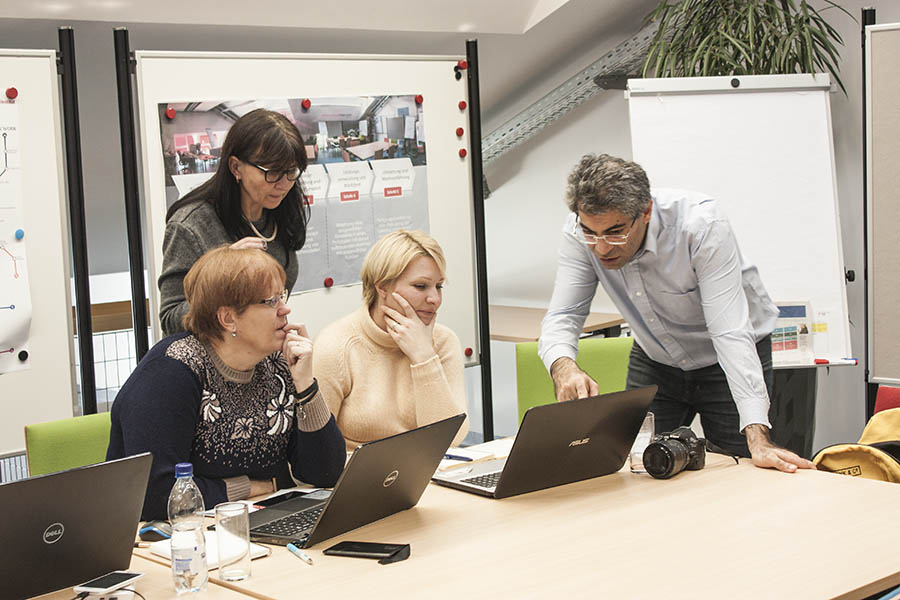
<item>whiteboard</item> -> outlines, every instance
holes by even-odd
[[[897,75],[900,62],[900,23],[866,27],[866,97],[867,157],[866,174],[868,213],[868,308],[869,380],[874,383],[900,385],[900,321],[897,317],[898,294],[900,290],[900,254],[897,250],[897,223],[900,216],[900,114],[897,101],[900,90],[900,79]]]
[[[466,77],[456,80],[453,69],[462,57],[368,56],[259,53],[192,53],[139,51],[135,53],[137,64],[137,96],[144,170],[143,179],[150,281],[151,319],[156,340],[160,337],[157,278],[161,269],[166,206],[163,149],[160,144],[158,103],[170,102],[251,98],[310,98],[421,94],[426,113],[428,154],[427,195],[431,235],[442,245],[447,261],[447,282],[438,321],[456,331],[463,348],[474,349],[467,365],[476,364],[479,357],[472,184],[469,160],[459,157],[459,149],[468,147],[468,114],[458,103],[468,99]],[[313,336],[327,324],[357,309],[362,303],[360,284],[330,288],[291,296],[292,318],[307,324]],[[465,131],[461,137],[455,133],[460,126]],[[300,270],[304,268],[301,255]]]
[[[744,258],[758,267],[763,284],[775,303],[809,301],[813,313],[815,358],[827,359],[831,364],[854,364],[851,351],[831,125],[828,78],[827,74],[629,80],[628,88],[633,157],[646,170],[652,186],[691,189],[712,195],[729,219]]]
[[[18,158],[24,202],[23,229],[27,243],[27,267],[32,306],[32,316],[28,346],[29,369],[0,375],[0,411],[5,416],[0,421],[0,455],[24,450],[24,425],[72,417],[76,402],[74,376],[72,306],[70,294],[69,239],[66,221],[66,203],[56,53],[52,50],[0,50],[0,93],[13,86],[19,92],[15,102],[18,115]],[[11,236],[11,231],[1,231],[0,237]]]

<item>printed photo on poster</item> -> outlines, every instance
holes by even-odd
[[[165,167],[167,207],[207,180],[219,169],[221,149],[232,123],[252,110],[263,108],[281,113],[294,123],[304,140],[308,165],[299,182],[309,204],[309,220],[305,245],[298,253],[300,272],[293,293],[316,290],[331,285],[349,285],[359,283],[359,273],[366,251],[384,234],[402,228],[429,231],[427,187],[427,161],[423,104],[416,104],[416,94],[405,95],[314,98],[221,100],[159,103],[160,131]]]

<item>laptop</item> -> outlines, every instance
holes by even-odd
[[[564,402],[556,402],[531,408],[526,412],[508,457],[478,462],[470,466],[436,473],[431,480],[438,484],[494,498],[503,498],[613,473],[623,466],[656,391],[657,385]]]
[[[152,458],[148,452],[138,455],[0,485],[0,579],[1,597],[6,598],[25,598],[80,584],[111,571],[128,569],[132,556],[134,541],[147,487]]]
[[[437,422],[386,438],[362,444],[355,449],[331,493],[315,492],[250,513],[250,540],[263,543],[285,545],[289,543],[308,548],[322,541],[415,506],[465,418],[464,413]]]

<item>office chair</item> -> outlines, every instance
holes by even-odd
[[[624,390],[626,381],[629,355],[633,342],[632,337],[623,337],[607,338],[593,337],[580,339],[577,364],[597,382],[600,394]],[[536,342],[516,343],[516,374],[518,405],[518,415],[520,423],[526,411],[531,407],[554,402],[555,398],[552,380],[538,356]]]
[[[883,385],[879,385],[876,396],[876,399],[873,414],[888,409],[900,407],[900,388],[887,386]]]
[[[25,426],[26,451],[29,473],[32,476],[55,472],[105,461],[111,425],[110,413],[100,413],[55,421]]]

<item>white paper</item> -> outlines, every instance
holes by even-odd
[[[29,231],[24,219],[22,179],[18,152],[19,148],[18,112],[15,103],[0,103],[0,374],[28,369],[27,353],[29,342],[32,309],[26,248]]]

